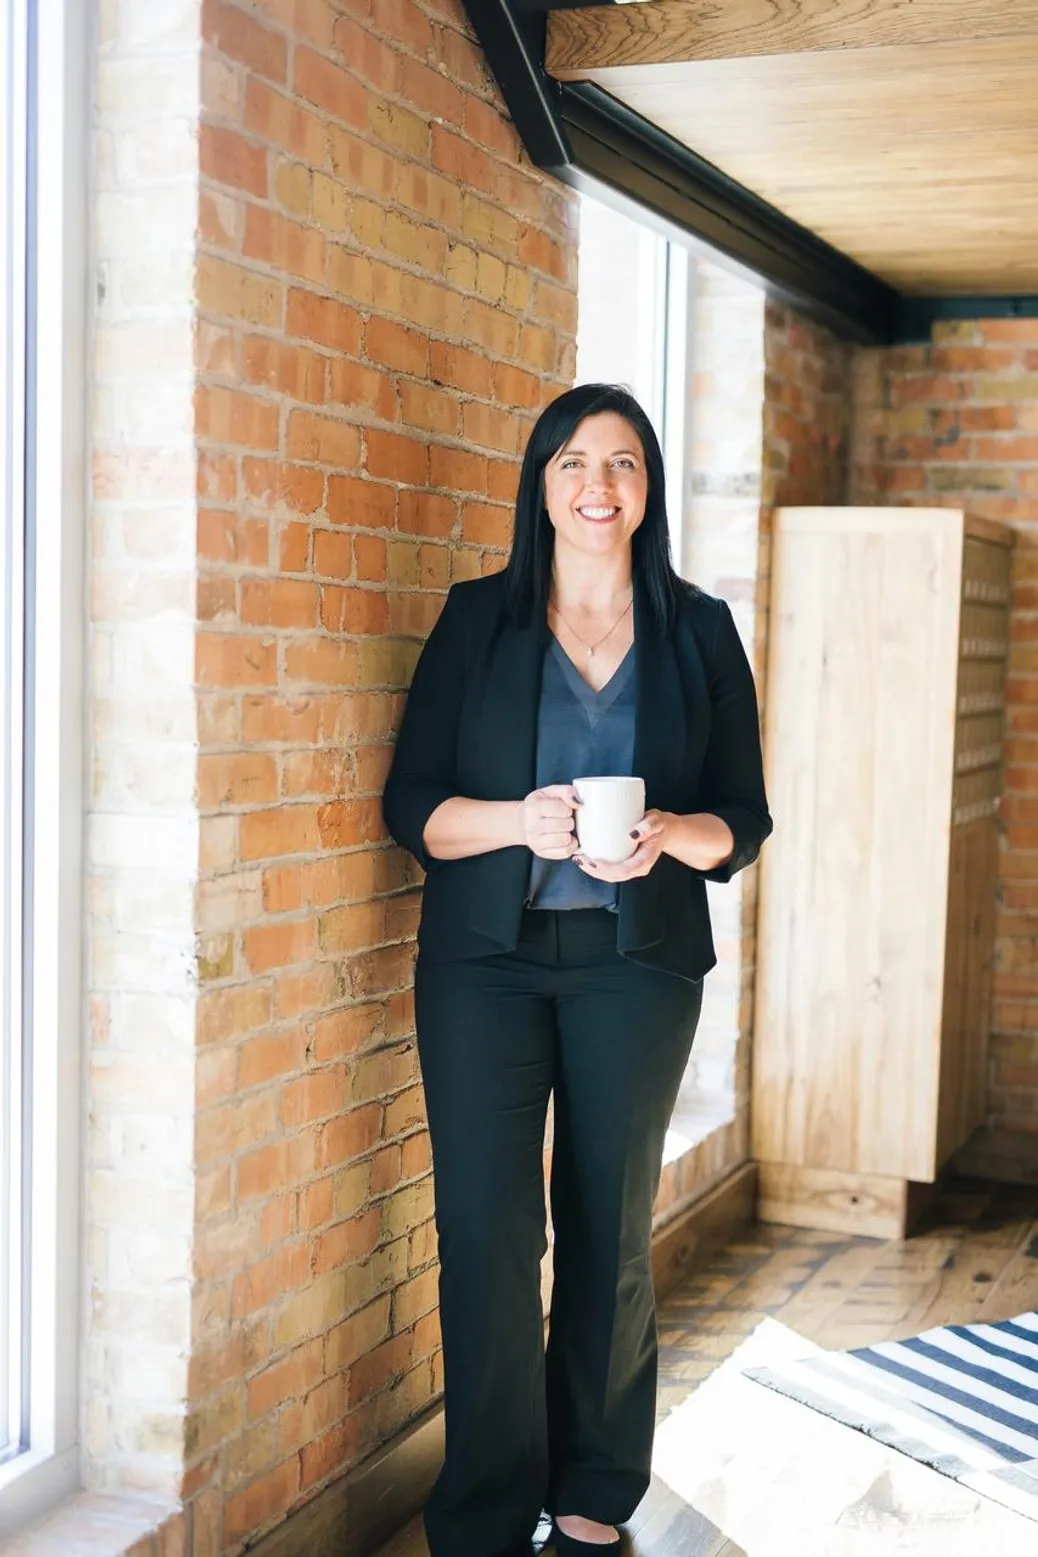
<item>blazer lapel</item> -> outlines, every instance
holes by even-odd
[[[636,716],[633,772],[645,780],[647,808],[674,809],[679,778],[686,753],[687,723],[682,681],[671,636],[656,632],[644,587],[639,581],[635,588],[634,621],[636,652]],[[661,860],[649,875],[620,884],[618,946],[625,951],[654,944],[662,939],[666,928],[663,891],[666,860]]]
[[[483,690],[477,702],[478,724],[474,744],[479,756],[474,766],[475,794],[486,800],[517,800],[535,788],[538,714],[544,657],[550,638],[546,622],[517,628],[501,610],[481,666]],[[479,934],[503,946],[515,947],[530,872],[530,853],[518,845],[475,858],[467,864],[473,879],[470,924]],[[486,877],[482,888],[476,878]]]
[[[546,623],[517,628],[502,611],[491,639],[482,669],[483,683],[478,736],[479,776],[483,791],[481,799],[514,799],[528,794],[535,786],[537,725],[544,655],[549,641]]]

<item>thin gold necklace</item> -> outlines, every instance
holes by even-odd
[[[631,598],[606,633],[592,644],[588,644],[574,629],[564,616],[554,600],[549,602],[551,607],[576,640],[585,649],[589,659],[593,658],[596,649],[610,637],[630,610],[633,604],[633,590]]]

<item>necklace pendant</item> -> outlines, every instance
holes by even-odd
[[[594,657],[594,648],[591,646],[587,646],[587,650],[588,658],[590,659]]]

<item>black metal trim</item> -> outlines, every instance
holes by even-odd
[[[571,164],[572,154],[559,119],[557,108],[558,85],[543,70],[546,29],[546,17],[520,14],[509,0],[462,0],[468,17],[501,91],[512,120],[532,161],[540,168],[558,176],[558,170]]]
[[[884,341],[891,337],[898,296],[893,288],[692,153],[689,149],[594,86],[556,83],[544,72],[545,17],[518,11],[518,0],[465,0],[466,11],[532,162],[568,185],[639,208],[679,240],[697,239],[752,273],[773,295],[815,315],[841,332],[863,341]]]
[[[943,321],[1038,317],[1038,296],[980,296],[921,297],[902,295],[898,301],[891,338],[892,344],[909,344],[930,342],[932,325]]]
[[[764,280],[769,293],[812,313],[841,332],[867,342],[889,337],[899,297],[894,288],[690,151],[687,147],[593,85],[583,84],[560,87],[560,118],[571,147],[576,178],[566,169],[559,174],[567,182],[586,185],[588,176],[647,209],[680,237],[692,236]]]
[[[625,208],[686,244],[699,242],[744,270],[773,296],[819,318],[842,335],[875,345],[929,340],[931,324],[941,319],[1038,316],[1038,298],[908,297],[717,169],[682,144],[593,84],[558,84],[544,71],[546,10],[565,8],[559,0],[464,0],[465,9],[529,156],[536,166],[568,185]],[[586,0],[568,0],[567,7],[580,8]]]

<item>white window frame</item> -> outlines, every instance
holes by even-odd
[[[583,345],[578,322],[578,373],[581,379],[602,378],[626,383],[639,399],[657,433],[664,458],[672,561],[676,571],[682,572],[682,541],[687,500],[685,452],[689,437],[689,379],[688,340],[690,315],[690,288],[694,283],[694,269],[687,250],[612,201],[585,192],[581,199],[582,221],[625,223],[634,248],[626,247],[630,295],[616,299],[603,291],[604,277],[597,274],[591,290],[597,327],[588,341],[590,361],[579,348]],[[600,314],[605,305],[629,312],[634,308],[639,327],[636,340],[624,339],[612,358]],[[582,256],[585,267],[588,261],[586,248]]]
[[[25,1202],[30,1226],[25,1360],[28,1380],[22,1452],[0,1464],[0,1539],[44,1513],[79,1484],[80,1227],[82,1202],[80,1052],[83,1023],[83,733],[85,622],[87,308],[90,66],[94,56],[94,7],[89,0],[6,0],[31,19],[29,112],[27,376],[26,415],[26,633],[25,978],[27,1170]]]

